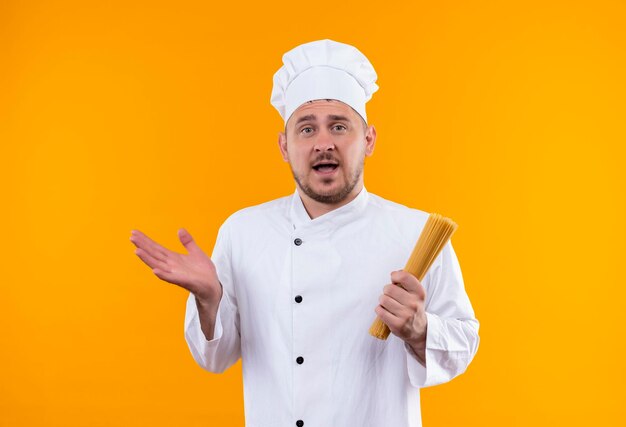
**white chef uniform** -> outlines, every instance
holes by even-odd
[[[246,427],[387,427],[416,427],[421,425],[419,388],[447,382],[465,371],[477,351],[479,325],[465,290],[460,267],[452,245],[448,242],[422,281],[426,291],[425,307],[428,320],[425,367],[418,362],[412,349],[393,333],[384,341],[371,336],[368,331],[376,316],[374,310],[392,271],[404,268],[429,214],[395,203],[362,189],[356,198],[339,208],[311,220],[296,189],[295,194],[236,211],[221,225],[212,256],[224,292],[219,305],[213,339],[208,342],[201,329],[194,296],[190,294],[186,307],[185,337],[194,359],[203,368],[211,372],[222,372],[242,357]]]

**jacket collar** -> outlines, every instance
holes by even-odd
[[[320,227],[324,228],[340,226],[361,216],[367,204],[369,198],[369,194],[364,185],[362,189],[359,193],[352,201],[338,208],[324,214],[312,220],[304,206],[297,188],[297,186],[291,200],[289,216],[294,229],[307,228],[311,227],[315,228]]]

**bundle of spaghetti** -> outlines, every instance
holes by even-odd
[[[407,272],[413,275],[421,282],[436,258],[442,250],[457,228],[457,224],[450,219],[436,213],[429,214],[429,216],[423,229],[404,269]],[[375,337],[384,340],[389,336],[390,330],[386,324],[378,316],[369,329],[369,333]]]

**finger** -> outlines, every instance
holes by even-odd
[[[383,293],[396,301],[402,305],[413,311],[417,311],[419,307],[420,302],[419,297],[407,291],[396,284],[390,284],[385,286]]]
[[[141,248],[137,248],[134,253],[147,265],[152,269],[157,268],[163,271],[169,272],[169,268],[166,263],[157,259],[153,257],[147,252]]]
[[[415,298],[415,296],[398,284],[394,283],[388,284],[383,288],[383,294],[387,295],[395,299],[400,302]]]
[[[165,261],[169,255],[168,252],[171,252],[155,242],[147,236],[138,230],[133,230],[130,240],[138,247],[149,253],[152,257],[157,259],[161,261]]]
[[[162,246],[151,239],[146,235],[138,230],[133,230],[132,234],[131,241],[146,251],[150,253],[151,256],[160,260],[165,261],[170,254],[170,251]]]
[[[381,305],[377,305],[375,309],[376,313],[380,318],[392,331],[397,330],[401,321],[394,315],[388,311],[383,307]]]
[[[158,268],[154,268],[153,273],[160,279],[170,283],[174,284],[188,290],[190,290],[186,287],[181,285],[177,280],[174,273],[162,270]]]
[[[401,285],[401,287],[410,292],[419,296],[422,296],[425,292],[419,280],[414,275],[403,270],[399,270],[391,273],[391,279],[393,283],[397,283]]]
[[[403,288],[408,290],[414,288],[417,283],[419,282],[417,278],[413,275],[403,270],[398,270],[392,272],[390,276],[393,283],[401,284]]]
[[[185,248],[187,249],[188,253],[196,252],[201,250],[194,240],[190,233],[184,228],[180,228],[178,231],[178,235],[179,239]]]
[[[424,286],[419,282],[416,290],[416,294],[421,301],[424,301],[426,298],[426,291]]]
[[[394,315],[399,318],[403,318],[412,315],[410,307],[403,304],[398,301],[387,295],[381,295],[379,298],[379,304],[388,311]]]

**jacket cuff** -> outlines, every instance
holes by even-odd
[[[222,320],[223,317],[227,317],[231,308],[230,301],[226,292],[224,292],[219,303],[213,332],[213,339],[207,340],[205,335],[201,328],[199,314],[197,310],[197,306],[190,324],[190,331],[187,331],[195,338],[194,342],[201,343],[203,347],[210,346],[220,340],[223,334],[223,322],[227,320],[227,319]],[[193,303],[196,304],[195,298],[192,294]]]
[[[421,388],[444,382],[447,378],[447,374],[438,363],[438,359],[437,354],[446,349],[441,342],[443,323],[439,316],[426,312],[427,320],[427,330],[425,354],[425,366],[419,361],[414,351],[408,343],[404,342],[404,347],[406,351],[408,376],[412,385],[417,388]]]

